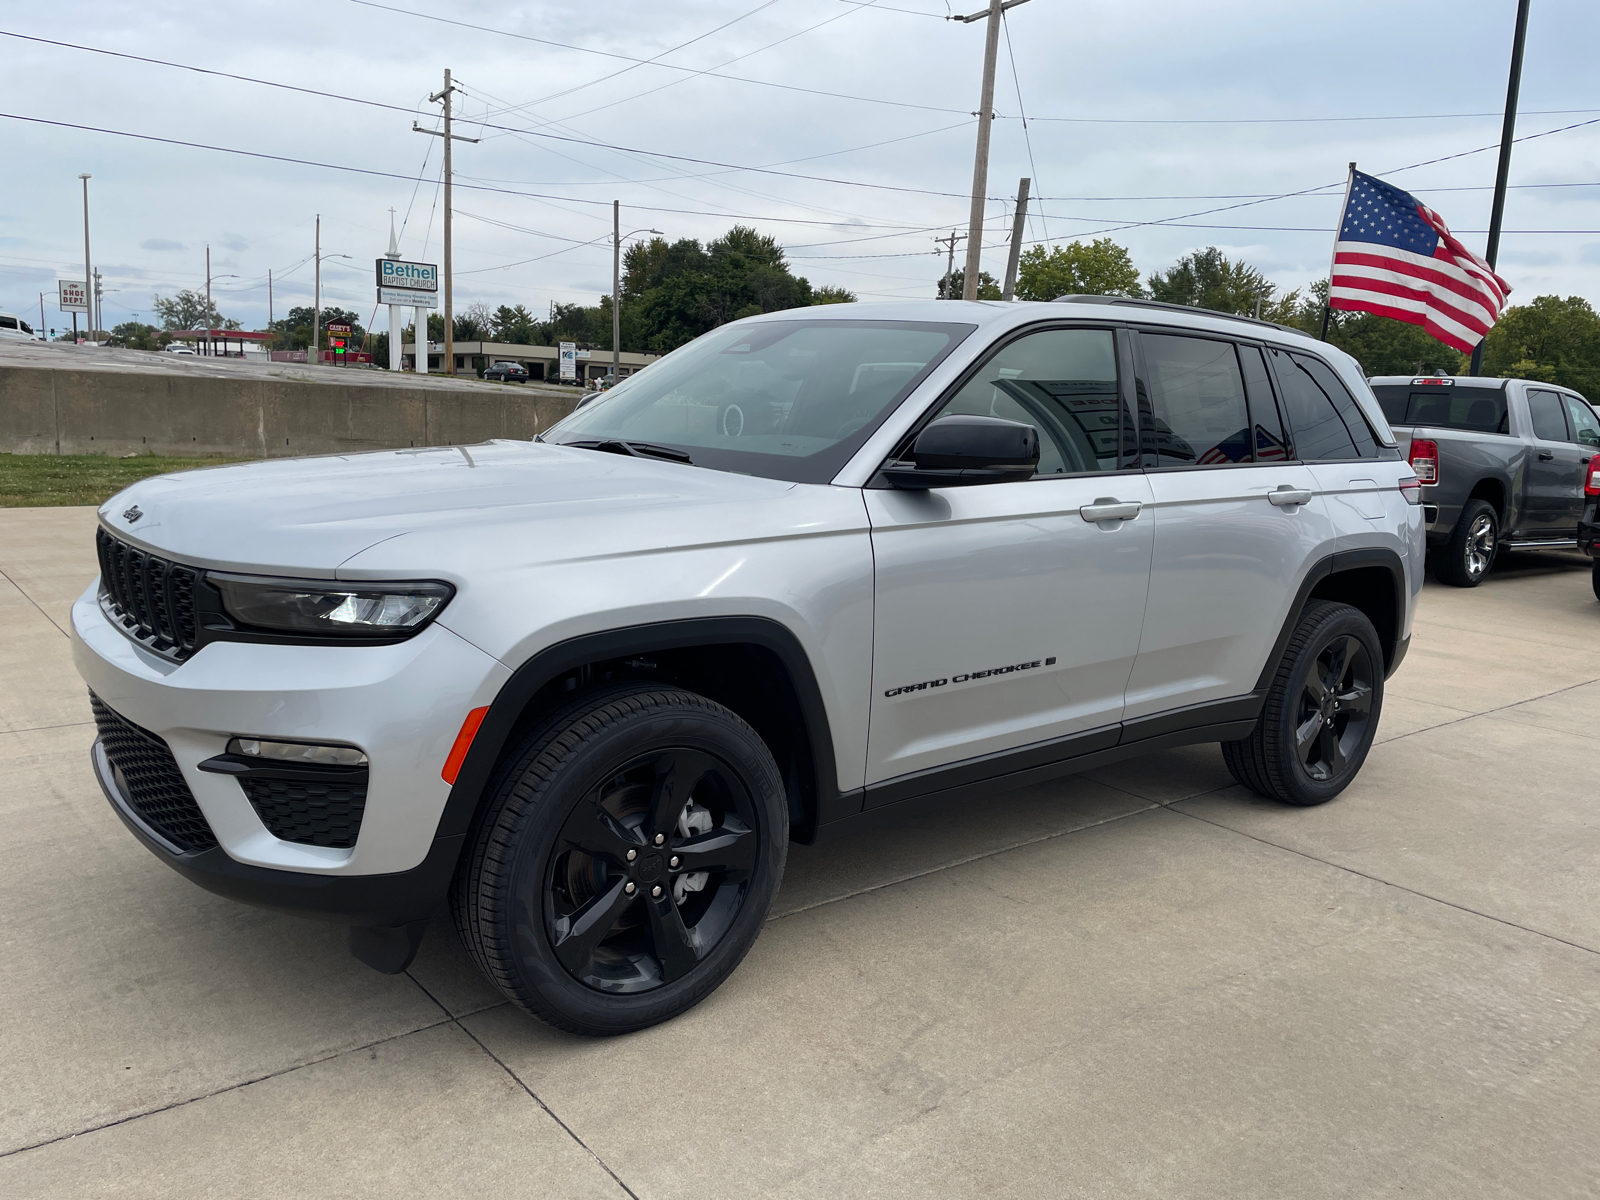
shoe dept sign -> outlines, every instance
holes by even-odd
[[[438,307],[439,274],[437,265],[379,258],[376,262],[378,303],[430,308]]]

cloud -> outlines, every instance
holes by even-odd
[[[161,238],[150,238],[139,243],[141,249],[154,252],[173,251],[181,251],[186,249],[185,244],[173,240]]]
[[[241,236],[234,234],[229,234],[222,240],[221,244],[226,248],[235,252],[243,252],[249,248],[250,243]]]

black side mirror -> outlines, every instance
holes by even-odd
[[[990,416],[972,415],[951,415],[936,419],[919,434],[911,448],[910,461],[890,462],[880,472],[893,487],[912,490],[1028,480],[1035,474],[1039,458],[1038,432],[1033,426]]]

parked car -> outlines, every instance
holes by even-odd
[[[464,943],[490,978],[525,1012],[585,1035],[631,1031],[679,1014],[719,986],[756,939],[782,875],[788,840],[810,843],[941,798],[995,804],[994,793],[1175,745],[1216,741],[1235,780],[1292,806],[1325,803],[1352,783],[1374,741],[1387,679],[1406,655],[1423,564],[1421,489],[1353,359],[1292,329],[1183,307],[1085,296],[1058,303],[899,302],[764,314],[721,326],[612,389],[532,441],[257,462],[145,479],[101,506],[96,537],[102,573],[72,607],[73,650],[96,712],[93,769],[116,813],[149,851],[198,884],[238,900],[348,923],[355,955],[385,972],[408,966],[432,912],[447,900]]]
[[[1471,377],[1372,377],[1372,387],[1423,486],[1423,505],[1430,556],[1439,579],[1458,587],[1475,587],[1487,575],[1500,549],[1570,549],[1576,547],[1589,461],[1600,448],[1600,420],[1583,396],[1572,390],[1536,381]]]
[[[37,335],[30,325],[23,319],[13,314],[0,312],[0,337],[9,340],[37,340]]]
[[[178,355],[195,356],[196,352],[193,348],[185,344],[178,342],[171,342],[162,349],[167,354]]]
[[[1596,547],[1600,540],[1600,454],[1591,459],[1587,467],[1584,488],[1584,506],[1578,526],[1578,544],[1580,549],[1594,560],[1592,564],[1592,585],[1596,598],[1600,600],[1600,559]]]
[[[496,380],[504,382],[513,381],[523,382],[528,379],[530,374],[527,368],[519,363],[508,361],[497,361],[484,371],[483,378],[487,380]]]

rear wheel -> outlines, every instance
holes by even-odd
[[[1348,605],[1316,600],[1308,605],[1285,649],[1255,729],[1245,740],[1221,744],[1226,766],[1237,781],[1261,795],[1304,807],[1324,803],[1343,791],[1359,771],[1374,739],[1382,705],[1384,660],[1375,630],[1365,614]]]
[[[1477,499],[1467,503],[1449,541],[1438,553],[1436,572],[1441,581],[1459,587],[1476,587],[1490,571],[1497,553],[1499,528],[1496,510],[1488,501]]]
[[[1592,586],[1597,599],[1600,599],[1600,557],[1597,557],[1592,566]],[[1600,555],[1600,548],[1595,552]]]
[[[452,906],[463,940],[486,973],[517,1006],[557,1027],[589,1036],[642,1029],[683,1012],[712,992],[741,961],[759,932],[783,871],[788,822],[781,776],[763,741],[739,716],[704,697],[675,689],[627,685],[592,694],[553,715],[518,746],[476,826],[453,887]]]

